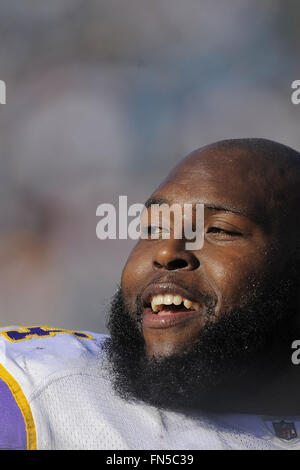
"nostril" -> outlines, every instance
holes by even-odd
[[[169,270],[173,270],[180,269],[184,268],[188,266],[188,264],[185,260],[181,259],[176,259],[174,260],[169,262],[166,267]]]
[[[156,261],[155,260],[153,264],[154,266],[154,267],[159,269],[163,267],[161,264]]]
[[[196,269],[200,266],[200,262],[198,258],[190,251],[184,252],[178,252],[174,247],[169,248],[169,247],[160,250],[156,253],[152,261],[152,265],[154,269],[171,271],[180,270],[188,271]]]

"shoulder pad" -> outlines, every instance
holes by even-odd
[[[69,330],[44,326],[13,326],[0,328],[0,449],[36,449],[36,436],[34,420],[30,406],[30,398],[38,388],[45,385],[51,378],[64,372],[69,373],[88,368],[99,356],[104,339],[108,336],[85,331]]]

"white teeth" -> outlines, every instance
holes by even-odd
[[[164,305],[170,305],[174,304],[174,305],[178,306],[183,303],[184,307],[188,309],[199,310],[200,307],[198,303],[188,300],[177,294],[176,295],[170,294],[166,294],[164,295],[156,295],[152,297],[151,301],[151,305],[153,312],[157,312],[164,309]]]
[[[163,303],[166,305],[171,305],[173,302],[173,298],[174,296],[170,294],[166,294],[165,296],[164,294],[164,299]]]
[[[192,306],[193,302],[189,300],[185,299],[183,303],[184,303],[184,306],[188,309],[190,309]]]
[[[164,302],[164,296],[162,295],[157,295],[156,297],[155,295],[156,303],[157,304],[163,304]]]
[[[159,310],[159,306],[157,303],[156,305],[154,299],[152,299],[151,303],[151,307],[154,312],[157,312]]]
[[[173,299],[173,303],[176,305],[179,305],[183,302],[183,298],[179,295],[175,295]]]

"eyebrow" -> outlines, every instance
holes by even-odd
[[[262,214],[259,215],[254,213],[250,213],[246,211],[238,209],[234,206],[225,204],[223,205],[207,204],[203,203],[205,209],[232,213],[249,218],[261,224],[261,223],[266,221],[265,216]],[[149,198],[146,202],[144,207],[148,208],[152,205],[157,204],[159,205],[164,204],[172,205],[167,199],[160,197],[153,197]]]
[[[247,216],[248,214],[244,211],[238,210],[235,208],[231,206],[225,205],[224,206],[208,204],[203,203],[205,208],[205,209],[216,210],[235,213],[241,215]],[[158,205],[165,204],[171,205],[169,201],[161,197],[150,197],[146,202],[144,207],[149,208],[151,205],[158,204]]]
[[[232,213],[241,216],[245,217],[259,225],[264,225],[265,227],[268,223],[268,222],[266,214],[263,209],[261,210],[253,211],[249,211],[241,209],[237,209],[237,208],[231,205],[227,205],[227,204],[221,206],[217,205],[208,204],[208,205],[204,204],[205,208],[207,209],[220,211]]]
[[[204,204],[204,205],[206,209],[222,211],[226,212],[230,212],[235,214],[240,215],[247,217],[251,217],[248,212],[241,210],[239,210],[231,206],[223,205],[225,206],[213,205],[208,205]]]
[[[159,197],[150,197],[144,204],[146,208],[148,208],[152,205],[157,204],[159,205],[164,204],[171,204],[166,199]]]

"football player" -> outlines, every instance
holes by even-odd
[[[149,233],[158,232],[159,238],[141,238],[130,255],[122,273],[121,285],[112,302],[108,325],[110,335],[56,329],[44,326],[3,328],[0,332],[0,447],[11,449],[287,449],[300,447],[299,371],[291,359],[293,341],[300,338],[298,294],[299,288],[299,252],[300,154],[287,146],[264,139],[237,139],[222,141],[194,151],[178,164],[145,204],[150,209],[153,204],[204,204],[204,243],[201,249],[187,250],[185,238],[162,238],[163,227],[159,224],[146,226]]]

